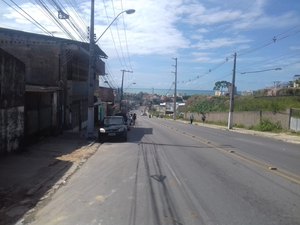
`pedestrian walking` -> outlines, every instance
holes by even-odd
[[[190,123],[192,124],[194,119],[194,115],[192,114],[190,114]]]
[[[202,113],[202,122],[204,123],[206,119],[206,117],[204,113]]]
[[[135,125],[136,117],[137,117],[135,112],[133,115],[133,125]]]

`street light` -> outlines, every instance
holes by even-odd
[[[125,88],[125,92],[130,86],[137,84],[134,82],[130,84]]]
[[[127,9],[129,10],[125,10],[119,13],[114,19],[108,26],[104,31],[95,42],[96,44],[99,40],[104,34],[108,29],[114,22],[122,13],[131,14],[135,13],[135,9]]]
[[[268,69],[255,71],[243,72],[239,73],[241,74],[256,73],[264,72],[269,71],[273,71],[274,70],[275,71],[282,70],[282,68],[275,68],[271,69]]]
[[[95,46],[96,42],[102,37],[107,30],[118,17],[123,13],[131,14],[135,12],[135,10],[134,9],[130,9],[120,12],[104,31],[96,41],[94,39],[94,6],[95,0],[91,0],[91,10],[90,29],[89,58],[89,62],[88,83],[88,111],[87,132],[87,138],[94,138],[94,92],[95,72],[95,62],[94,58]]]

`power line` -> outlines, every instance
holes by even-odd
[[[225,64],[231,59],[233,58],[233,55],[230,56],[225,58],[225,60],[218,64],[214,67],[210,69],[205,73],[201,75],[197,75],[196,77],[192,78],[189,79],[185,81],[181,81],[182,84],[184,84],[196,81],[196,80],[200,80],[199,79],[204,77],[216,70],[218,69]]]
[[[129,65],[131,69],[132,70],[133,70],[130,56],[129,52],[128,43],[126,28],[125,21],[124,17],[125,19],[124,15],[122,18],[123,18],[123,25],[124,29],[125,41],[127,53],[127,56],[129,61]],[[122,11],[124,10],[123,5],[123,1],[121,0],[121,3]]]
[[[86,41],[87,43],[87,38],[85,34],[80,28],[80,27],[72,18],[65,7],[58,1],[54,0],[48,0],[49,4],[52,4],[58,14],[58,18],[65,21],[73,31],[82,41]]]
[[[243,56],[247,54],[249,54],[264,48],[276,43],[278,43],[277,42],[292,36],[297,34],[300,33],[300,30],[297,30],[292,33],[288,33],[294,30],[297,28],[299,28],[299,25],[298,25],[288,29],[288,30],[273,36],[273,38],[268,39],[267,42],[252,49],[247,50],[239,52],[239,56]],[[284,35],[286,36],[283,36]]]
[[[121,66],[122,67],[126,67],[124,66],[118,51],[116,45],[113,34],[112,30],[110,28],[110,31],[112,39],[114,46],[115,51],[117,55],[117,57]],[[108,25],[110,21],[109,20],[109,19],[106,7],[104,0],[103,0],[104,8],[108,23]]]
[[[165,95],[166,97],[169,93],[173,88],[174,82],[173,81],[170,87],[167,91]]]
[[[118,21],[116,21],[115,25],[117,33],[119,43],[120,49],[122,55],[122,59],[124,62],[126,68],[129,68],[128,64],[127,66],[127,61],[126,61],[123,48],[120,36],[119,28],[118,23]],[[113,11],[114,13],[114,17],[116,17],[116,14],[114,4],[114,0],[111,0],[112,4]],[[124,18],[124,15],[121,16]]]
[[[273,67],[283,67],[279,65],[283,64],[282,63],[282,61],[292,60],[293,59],[297,56],[300,56],[300,53],[296,53],[292,54],[288,54],[280,55],[276,57],[269,58],[265,60],[260,60],[259,62],[250,64],[251,65],[247,65],[247,67],[245,67],[239,68],[239,71],[243,71],[250,70],[254,67],[258,68],[259,67],[270,67],[273,65],[275,66]],[[272,65],[270,65],[271,63]]]
[[[73,40],[77,40],[76,39],[68,30],[59,20],[53,13],[43,0],[35,0],[37,4],[39,4],[42,9],[50,16],[50,18],[61,30],[62,31],[70,38]]]
[[[294,30],[300,26],[298,25],[287,30],[274,36],[273,36],[272,40],[257,47],[253,49],[252,49],[239,53],[239,57],[241,54],[242,56],[256,51],[271,45],[277,42],[292,36],[297,34],[300,33],[300,30],[299,30],[294,31]],[[181,81],[182,85],[183,84],[195,81],[207,75],[216,70],[222,66],[226,63],[231,59],[233,58],[233,55],[229,56],[231,57],[226,57],[225,61],[222,62],[214,67],[210,69],[205,73],[203,75],[199,75],[186,81]],[[293,32],[291,33],[292,30]]]
[[[59,0],[52,0],[55,6],[57,11],[58,11],[59,15],[62,14],[66,17],[64,18],[67,23],[68,23],[70,27],[78,36],[82,41],[87,42],[88,42],[88,39],[85,31],[85,27],[83,30],[80,26],[73,18],[68,11]]]
[[[50,34],[52,36],[54,35],[49,31],[42,25],[32,17],[18,5],[18,4],[11,0],[12,3],[24,13],[31,19],[29,19],[24,15],[21,13],[15,8],[4,0],[1,0],[10,7],[17,12],[27,20],[33,24],[37,27],[42,30],[46,33]],[[35,22],[32,22],[33,21]]]
[[[76,3],[78,4],[73,4],[73,2],[69,0],[64,0],[68,3],[67,4],[71,6],[70,8],[72,8],[74,12],[77,16],[82,24],[84,28],[85,31],[86,29],[87,25],[88,26],[82,17],[77,11],[78,9],[79,11],[78,5],[80,4]]]
[[[112,75],[109,63],[107,62],[105,63],[106,67],[106,68],[108,75],[110,78],[112,82],[110,82],[114,84],[112,85],[116,87],[118,86],[116,83],[115,79]]]
[[[122,64],[126,66],[124,67],[128,69],[130,67],[127,64],[124,54],[123,48],[120,36],[119,28],[118,23],[118,21],[116,21],[115,25],[118,39],[119,43],[119,46],[122,58],[122,62],[125,64]],[[114,2],[115,1],[111,0],[113,12],[114,13],[114,17],[116,18],[116,14],[115,9]],[[122,16],[124,16],[123,14]]]

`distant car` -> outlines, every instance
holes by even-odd
[[[124,116],[108,116],[104,118],[103,123],[101,126],[98,131],[98,140],[101,142],[103,142],[109,139],[121,139],[121,140],[126,142],[127,140],[127,125],[123,117]]]

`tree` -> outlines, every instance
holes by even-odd
[[[231,83],[227,81],[217,81],[215,84],[215,88],[214,86],[213,90],[218,90],[222,93],[224,88],[227,88],[227,92],[229,88],[231,84]]]

